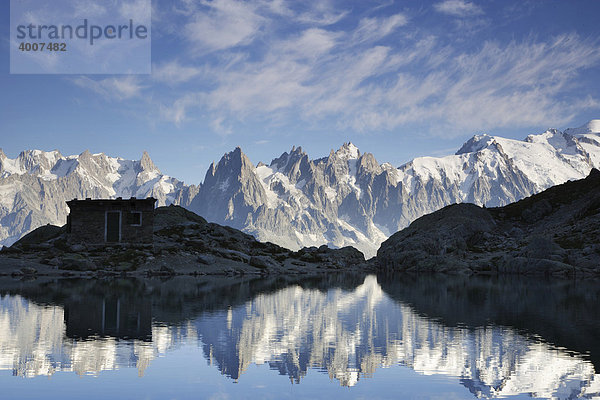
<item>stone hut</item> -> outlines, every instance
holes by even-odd
[[[72,200],[66,202],[70,209],[70,213],[67,218],[67,231],[69,235],[69,241],[90,244],[116,244],[120,243],[141,244],[152,243],[153,239],[154,206],[157,199],[152,198],[142,199],[133,198],[126,199],[119,198],[115,199],[100,199]]]

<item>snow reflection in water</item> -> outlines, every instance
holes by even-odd
[[[413,306],[388,296],[372,275],[353,289],[332,288],[325,290],[294,285],[259,293],[228,307],[216,306],[190,313],[185,318],[171,318],[172,311],[165,312],[164,293],[158,302],[152,293],[145,299],[94,297],[83,298],[60,305],[42,305],[15,294],[0,297],[0,370],[13,370],[13,375],[24,376],[52,375],[58,371],[72,371],[81,375],[122,368],[137,368],[139,376],[143,376],[158,355],[167,355],[176,347],[192,345],[201,347],[206,361],[232,380],[243,380],[242,374],[253,364],[265,364],[299,384],[311,369],[324,371],[342,386],[356,386],[364,378],[377,378],[377,368],[405,366],[423,375],[452,377],[476,397],[493,398],[525,394],[539,398],[593,398],[600,395],[600,378],[593,365],[584,355],[537,340],[513,328],[490,324],[479,327],[447,326],[444,322],[418,313]]]

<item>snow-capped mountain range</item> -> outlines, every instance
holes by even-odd
[[[86,151],[77,156],[63,156],[57,151],[46,152],[38,150],[22,151],[16,159],[10,159],[0,150],[0,244],[9,245],[31,230],[48,223],[61,226],[65,224],[68,211],[65,201],[75,198],[96,198],[137,197],[142,198],[150,196],[157,198],[159,205],[181,202],[192,187],[185,186],[182,182],[161,174],[145,151],[139,162],[110,157],[103,154],[92,154]]]
[[[554,129],[518,140],[478,134],[469,140],[453,155],[438,158],[419,157],[399,167],[378,163],[371,153],[362,153],[350,142],[325,157],[313,160],[299,147],[284,153],[269,164],[253,164],[239,147],[224,156],[218,163],[211,165],[202,184],[188,186],[173,178],[161,174],[145,152],[140,161],[131,161],[85,152],[78,156],[65,157],[56,152],[26,151],[13,160],[0,153],[0,243],[7,245],[41,224],[64,224],[68,210],[64,201],[77,197],[157,197],[159,205],[174,203],[186,207],[213,222],[232,226],[254,235],[260,240],[273,242],[292,249],[308,246],[326,244],[336,247],[351,245],[364,252],[367,257],[373,256],[382,241],[420,216],[456,202],[467,202],[489,206],[504,205],[566,181],[585,177],[593,167],[600,168],[600,120],[593,120],[581,127],[562,132]]]
[[[255,167],[239,148],[225,155],[218,164],[211,166],[199,191],[189,207],[210,220],[242,229],[253,234],[260,240],[268,240],[293,249],[303,246],[327,244],[339,247],[351,245],[364,252],[366,256],[373,256],[382,241],[417,218],[452,203],[467,202],[489,206],[500,206],[523,198],[565,181],[585,177],[593,167],[600,167],[600,120],[593,120],[582,127],[562,132],[552,129],[538,135],[530,135],[523,141],[479,134],[466,142],[456,154],[441,158],[427,157],[417,158],[397,168],[387,163],[379,164],[371,153],[361,153],[352,143],[347,143],[327,157],[313,160],[299,148],[293,148],[267,165],[260,163]]]

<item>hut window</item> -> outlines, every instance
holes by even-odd
[[[142,224],[142,212],[136,211],[132,211],[130,214],[130,225],[135,226],[141,226]]]

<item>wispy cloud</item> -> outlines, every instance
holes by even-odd
[[[198,50],[204,52],[227,49],[239,45],[250,43],[259,31],[264,20],[257,12],[254,3],[232,0],[201,1],[201,9],[194,12],[192,20],[185,25],[184,32],[189,39],[198,46]]]
[[[187,82],[197,76],[202,72],[202,68],[194,66],[185,66],[180,64],[177,60],[175,60],[158,65],[154,65],[152,71],[152,78],[157,81],[171,85],[175,85]]]
[[[187,111],[191,108],[197,106],[202,103],[201,97],[197,94],[193,93],[188,93],[174,101],[171,105],[159,104],[159,110],[160,116],[163,120],[174,123],[177,126],[181,126],[182,123],[187,120]]]
[[[476,52],[453,54],[444,65],[426,70],[420,80],[410,74],[398,76],[394,85],[383,90],[374,84],[364,90],[365,102],[374,106],[354,110],[354,117],[348,123],[358,129],[392,129],[403,124],[428,120],[434,129],[449,129],[448,133],[508,126],[559,125],[569,120],[575,112],[595,104],[595,100],[589,98],[564,101],[557,100],[560,94],[567,90],[574,75],[600,61],[600,50],[596,44],[584,41],[576,36],[561,36],[547,42],[538,42],[531,40],[503,45],[493,42],[488,42]]]
[[[321,26],[328,26],[337,23],[349,14],[350,10],[338,10],[335,6],[333,1],[329,0],[320,0],[322,1],[308,2],[304,3],[306,9],[291,15],[300,22],[307,24]]]
[[[404,124],[430,121],[433,127],[444,128],[451,124],[454,131],[465,129],[470,130],[513,125],[560,124],[569,119],[575,110],[591,105],[590,101],[557,101],[558,96],[568,89],[573,76],[600,61],[600,51],[597,45],[571,34],[544,41],[529,40],[504,44],[488,41],[478,49],[470,52],[461,52],[449,45],[442,46],[429,39],[417,41],[399,51],[385,46],[375,46],[359,51],[346,43],[346,47],[338,45],[353,34],[331,38],[326,52],[314,58],[299,58],[292,53],[279,50],[293,47],[304,40],[303,35],[283,42],[261,61],[240,63],[227,70],[213,70],[217,86],[204,94],[205,106],[221,113],[228,112],[230,118],[261,117],[292,113],[314,123],[332,118],[337,121],[337,127],[361,131],[394,129]]]
[[[72,4],[75,6],[73,12],[74,16],[78,18],[93,18],[104,17],[107,13],[107,9],[103,5],[96,1],[90,0],[82,0]]]
[[[211,128],[217,133],[222,136],[226,136],[232,134],[233,130],[226,120],[225,117],[219,116],[217,117],[212,119],[210,123]]]
[[[471,2],[463,0],[444,0],[444,1],[434,4],[434,9],[439,12],[447,14],[458,17],[466,17],[475,16],[483,14],[483,11],[481,7]]]
[[[377,18],[365,18],[361,20],[358,27],[354,33],[352,42],[356,44],[367,41],[371,41],[380,39],[392,33],[398,28],[407,24],[409,19],[403,14],[396,14],[389,17]]]
[[[413,22],[418,15],[407,12],[378,13],[367,12],[344,19],[347,11],[335,8],[332,2],[299,4],[286,1],[182,0],[176,4],[182,25],[193,31],[186,44],[197,50],[154,65],[153,77],[146,84],[162,83],[151,103],[158,109],[155,115],[178,126],[200,119],[216,133],[227,136],[238,123],[271,123],[278,126],[300,121],[306,125],[364,132],[385,130],[398,131],[407,126],[424,125],[433,133],[447,135],[503,127],[565,124],[579,111],[598,106],[598,100],[592,92],[584,96],[574,95],[576,80],[589,69],[600,65],[600,48],[598,40],[583,38],[576,34],[537,37],[531,36],[508,41],[492,39],[474,39],[467,47],[439,36],[439,30],[428,30]],[[77,83],[104,95],[123,99],[137,96],[145,86],[139,80],[129,79],[96,81],[82,77]],[[470,19],[454,18],[447,22],[476,20],[484,14],[480,7],[468,1],[448,0],[433,5],[437,11],[458,17],[476,16]],[[319,10],[331,20],[344,21],[331,25],[318,18]],[[437,20],[449,20],[438,15]]]
[[[103,96],[108,100],[121,100],[128,99],[139,96],[144,88],[137,77],[133,76],[127,76],[116,78],[108,78],[100,80],[95,80],[84,76],[73,78],[72,82],[79,86],[93,91]]]
[[[127,19],[132,18],[135,22],[142,21],[151,21],[152,9],[151,1],[145,0],[130,0],[128,1],[121,1],[120,3],[119,12],[121,17]]]

